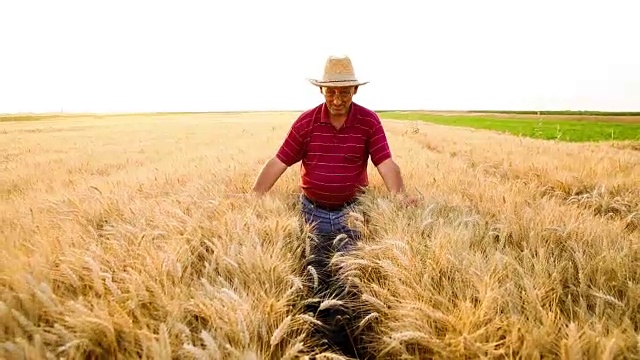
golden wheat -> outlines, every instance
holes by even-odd
[[[358,300],[309,299],[304,290],[315,284],[302,262],[309,245],[297,215],[297,166],[286,172],[268,196],[258,199],[237,195],[247,192],[262,164],[275,152],[296,114],[257,113],[57,118],[34,122],[0,123],[0,144],[2,165],[0,218],[0,353],[5,358],[297,358],[324,351],[320,357],[341,357],[320,349],[308,333],[321,322],[302,309],[312,300],[324,307],[354,306],[363,314],[352,330],[381,358],[440,356],[445,358],[480,357],[640,358],[640,153],[632,147],[621,148],[608,144],[567,144],[519,138],[488,132],[421,124],[385,121],[391,146],[409,189],[424,195],[417,208],[406,208],[389,198],[377,173],[370,167],[371,188],[352,220],[366,235],[356,253],[338,254],[331,261],[348,285],[362,292]]]

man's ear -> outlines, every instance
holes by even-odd
[[[354,88],[353,95],[357,94],[358,88],[358,86],[355,86]]]

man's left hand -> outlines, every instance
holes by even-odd
[[[402,205],[406,207],[412,207],[417,206],[420,201],[421,200],[417,197],[406,193],[401,193],[395,195],[396,200]]]

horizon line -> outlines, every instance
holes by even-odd
[[[287,109],[275,110],[223,110],[217,111],[213,110],[207,111],[119,111],[97,112],[91,111],[83,112],[79,111],[75,112],[24,112],[0,113],[0,117],[11,116],[37,116],[82,115],[106,115],[104,116],[117,115],[154,114],[160,115],[183,114],[224,114],[257,113],[303,112],[309,109]],[[440,109],[436,110],[430,109],[370,109],[375,112],[422,112],[445,113],[494,113],[531,114],[542,113],[573,113],[586,115],[591,114],[633,114],[640,115],[640,109],[636,110],[618,110],[614,111],[604,110],[552,110],[548,109],[542,110],[532,110],[490,109],[462,110],[450,109],[446,110]]]

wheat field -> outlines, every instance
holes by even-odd
[[[334,256],[332,261],[345,283],[361,292],[357,301],[342,302],[338,299],[309,299],[305,293],[314,280],[302,264],[308,245],[307,229],[298,223],[298,165],[288,170],[265,198],[245,197],[263,163],[276,151],[297,113],[250,113],[169,115],[94,116],[0,123],[0,212],[0,356],[9,359],[140,359],[253,359],[342,358],[337,351],[321,347],[309,334],[319,320],[302,310],[304,302],[317,301],[326,306],[351,306],[359,315],[348,333],[377,358],[524,358],[599,359],[640,358],[640,152],[619,144],[573,144],[531,140],[484,131],[384,120],[392,151],[402,170],[409,191],[421,197],[416,208],[404,207],[389,196],[377,172],[369,165],[371,186],[352,219],[366,235],[356,252]]]

